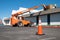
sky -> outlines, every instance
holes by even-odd
[[[50,4],[56,4],[58,8],[59,6],[60,8],[60,0],[0,0],[0,19],[3,19],[5,17],[9,17],[7,18],[11,17],[12,10],[18,10],[20,8],[18,7],[30,8],[34,6],[39,6],[41,4],[49,5]],[[38,10],[42,9],[42,8],[42,6],[37,9]]]

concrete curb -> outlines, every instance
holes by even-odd
[[[41,26],[44,28],[60,28],[60,26]],[[34,26],[37,28],[39,26]]]
[[[60,26],[43,26],[43,28],[60,28]]]

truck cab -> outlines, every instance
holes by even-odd
[[[32,22],[27,20],[22,16],[18,16],[18,21],[19,19],[18,26],[30,26],[31,28]]]

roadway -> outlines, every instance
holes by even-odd
[[[46,35],[36,35],[37,29],[36,27],[16,27],[4,26],[0,26],[0,40],[60,40],[60,28],[43,28],[43,33]]]

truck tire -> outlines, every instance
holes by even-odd
[[[18,27],[22,27],[23,26],[22,22],[19,22],[17,23]]]
[[[17,24],[13,25],[11,26],[13,27],[17,27]]]
[[[31,24],[28,24],[28,27],[32,27]]]

